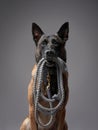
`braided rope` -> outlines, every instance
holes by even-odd
[[[65,94],[64,92],[63,81],[62,74],[65,66],[66,66],[64,61],[63,60],[59,58],[55,59],[55,61],[54,61],[56,64],[57,72],[57,76],[58,90],[58,94],[54,96],[51,99],[49,96],[49,92],[48,94],[48,98],[45,97],[41,92],[42,78],[44,66],[45,66],[47,61],[43,58],[39,61],[39,62],[37,66],[37,70],[35,75],[34,78],[34,88],[33,92],[34,96],[35,114],[35,118],[38,125],[42,127],[47,128],[51,126],[52,126],[53,122],[54,122],[55,114],[61,107],[64,101]],[[41,121],[38,115],[38,111],[42,112],[45,115],[50,115],[50,119],[48,123],[45,124],[41,122]],[[40,97],[45,100],[45,101],[49,103],[50,108],[45,107],[40,104],[39,101],[39,97]],[[58,101],[56,100],[60,101],[58,103],[55,107],[52,106],[52,102]]]

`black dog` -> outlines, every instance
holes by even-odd
[[[40,37],[44,35],[44,33],[40,28],[39,26],[34,23],[32,25],[32,30],[33,30],[32,32],[34,40],[36,44],[36,61],[38,62],[43,56],[46,50],[48,50],[48,52],[47,53],[52,56],[52,55],[56,55],[56,56],[61,58],[62,59],[66,62],[66,52],[64,47],[66,42],[68,39],[68,35],[69,29],[68,22],[64,24],[63,25],[57,33],[57,35],[46,36],[42,37],[42,38]],[[53,53],[55,54],[50,54]]]
[[[50,86],[51,96],[54,96],[52,95],[57,94],[57,78],[56,73],[57,75],[56,68],[54,62],[54,58],[60,57],[66,64],[66,53],[65,46],[66,42],[68,39],[69,27],[69,23],[67,22],[63,24],[57,33],[57,34],[49,36],[46,36],[39,26],[35,23],[32,24],[32,32],[33,38],[36,44],[36,52],[35,56],[37,64],[42,58],[45,58],[47,61],[47,72],[51,73],[50,74]],[[67,123],[66,125],[65,118],[66,112],[65,107],[67,103],[68,99],[69,92],[68,85],[68,73],[69,72],[65,71],[62,73],[63,77],[63,82],[65,97],[64,102],[61,108],[55,115],[55,120],[51,128],[47,128],[47,130],[64,130],[68,130]],[[36,73],[37,65],[35,65],[32,72],[32,78],[28,88],[28,92],[29,108],[29,116],[30,117],[26,118],[21,127],[20,130],[46,130],[45,128],[40,128],[36,122],[35,120],[34,113],[34,100],[32,100],[32,91],[34,84],[34,74]],[[47,122],[48,118],[49,117],[44,117],[42,114],[40,117],[43,122]],[[45,81],[48,79],[44,78],[43,92],[45,92]],[[46,105],[45,102],[42,101],[44,105]],[[44,77],[46,77],[47,73],[46,76],[44,73]],[[53,87],[54,86],[56,87]]]

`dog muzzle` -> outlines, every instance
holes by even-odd
[[[50,50],[46,50],[45,53],[45,60],[47,61],[47,65],[48,67],[52,67],[53,66],[55,62],[54,62],[56,58],[57,58],[54,50],[52,49]]]

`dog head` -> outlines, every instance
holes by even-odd
[[[38,63],[40,59],[44,57],[49,63],[52,63],[53,59],[54,58],[58,57],[65,61],[66,63],[66,53],[65,46],[66,42],[68,39],[69,27],[69,23],[67,22],[63,24],[59,30],[55,35],[46,36],[44,32],[42,30],[36,23],[32,23],[32,32],[33,38],[35,42],[36,46],[36,55],[35,53],[36,62]]]

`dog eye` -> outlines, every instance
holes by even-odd
[[[57,41],[54,39],[53,38],[52,43],[53,45],[58,46],[59,45]]]
[[[42,42],[42,46],[46,46],[48,42],[46,39]]]

